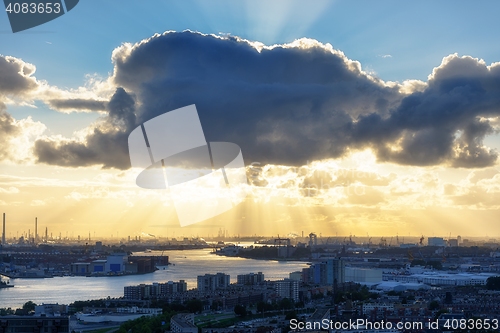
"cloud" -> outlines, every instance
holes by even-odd
[[[97,100],[89,99],[54,99],[47,101],[51,108],[58,110],[78,110],[99,111],[106,111],[106,102]]]
[[[36,71],[36,66],[25,62],[21,59],[10,56],[0,56],[0,102],[7,104],[14,104],[29,105],[35,108],[34,101],[42,101],[54,110],[67,113],[71,112],[90,111],[104,111],[106,103],[110,95],[110,85],[105,80],[99,79],[94,76],[87,76],[86,86],[71,90],[66,90],[50,85],[45,81],[37,79],[34,75]]]
[[[55,138],[43,138],[36,141],[34,147],[34,153],[39,163],[43,163],[70,167],[89,166],[97,164],[102,164],[104,168],[110,168],[127,169],[130,165],[127,143],[128,134],[135,127],[135,103],[131,96],[126,93],[122,88],[118,88],[108,104],[107,107],[108,114],[102,122],[89,129],[85,141],[71,140]]]
[[[14,119],[10,114],[6,112],[6,107],[0,100],[0,142],[2,143],[0,146],[0,161],[25,162],[31,160],[33,155],[32,156],[31,148],[36,137],[37,137],[47,128],[39,122],[35,122],[29,117],[25,119],[19,120]]]
[[[230,36],[214,36],[186,31],[181,33],[169,32],[151,37],[136,44],[125,43],[113,51],[114,74],[109,80],[118,88],[108,105],[100,104],[93,109],[106,108],[108,115],[98,124],[88,129],[88,136],[83,140],[65,140],[46,138],[37,142],[35,152],[40,162],[68,166],[86,166],[95,164],[123,169],[129,168],[126,138],[132,129],[145,121],[171,110],[196,103],[207,141],[232,141],[241,147],[247,164],[257,161],[263,164],[303,165],[310,161],[341,157],[350,151],[371,148],[379,161],[418,166],[444,165],[455,167],[475,168],[491,166],[496,162],[497,152],[483,144],[484,137],[495,132],[493,124],[500,114],[500,64],[486,65],[482,60],[454,55],[444,58],[442,64],[434,69],[427,82],[411,81],[400,84],[383,81],[364,72],[358,62],[351,60],[330,45],[309,39],[301,39],[289,44],[269,46]],[[79,102],[67,101],[58,105],[65,107]]]
[[[31,76],[35,71],[35,67],[34,66],[16,58],[8,56],[6,57],[0,55],[0,96],[8,94],[17,95],[21,95],[29,91],[37,88],[38,84],[35,78]]]

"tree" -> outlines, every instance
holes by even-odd
[[[216,301],[218,300],[214,301],[213,301],[210,307],[212,311],[218,311],[223,305],[222,301]]]
[[[298,317],[297,318],[297,313],[294,311],[290,311],[286,313],[285,320],[290,321],[292,319],[297,319]]]
[[[266,311],[270,311],[274,310],[273,305],[270,304],[262,301],[261,301],[259,302],[258,302],[256,306],[257,306],[257,311],[261,313],[264,313]]]
[[[247,312],[245,306],[241,305],[237,304],[239,305],[235,305],[234,309],[234,313],[237,315],[242,317],[246,315]]]
[[[488,277],[486,285],[487,289],[492,290],[500,290],[500,276],[495,276],[493,277]]]
[[[28,313],[35,310],[35,308],[36,304],[34,302],[30,301],[29,301],[25,303],[24,304],[22,308],[25,313]]]
[[[291,299],[287,298],[283,298],[279,303],[279,308],[282,309],[289,309],[293,308],[294,304],[294,303]]]
[[[203,302],[200,300],[196,299],[192,299],[192,300],[187,301],[185,305],[188,311],[192,312],[193,313],[199,313],[203,311]]]
[[[434,311],[432,310],[436,310],[440,308],[440,305],[438,301],[434,300],[429,303],[429,310]]]

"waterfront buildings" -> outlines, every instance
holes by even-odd
[[[260,284],[264,282],[264,275],[261,271],[256,274],[252,273],[247,274],[237,275],[237,284],[246,285],[255,285]]]
[[[149,256],[129,256],[124,253],[115,253],[105,257],[105,259],[98,259],[87,262],[75,262],[70,264],[70,272],[74,275],[112,275],[135,274],[140,274],[154,272],[156,269],[156,265],[160,257]],[[168,257],[162,257],[160,259],[164,262],[166,258],[168,264]]]
[[[308,268],[303,269],[303,282],[327,285],[332,285],[346,282],[345,281],[345,265],[344,260],[340,259],[327,259],[327,260],[319,262],[314,263]]]
[[[134,286],[124,286],[124,298],[128,300],[135,300],[150,299],[163,298],[167,296],[179,293],[187,292],[187,283],[183,280],[177,282],[169,281],[165,283],[142,284]]]
[[[226,274],[222,273],[217,273],[215,274],[207,274],[197,277],[197,287],[198,291],[214,291],[218,289],[223,289],[227,288],[230,284],[230,276]]]

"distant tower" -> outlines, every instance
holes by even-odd
[[[34,238],[34,242],[37,242],[38,241],[37,226],[37,217],[35,217],[35,223]]]
[[[4,212],[3,215],[3,224],[2,241],[2,245],[5,245],[6,243],[6,238],[5,240],[6,236],[5,233],[6,227],[6,216]]]
[[[48,229],[46,226],[45,235],[45,242],[48,242]]]

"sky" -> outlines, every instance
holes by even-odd
[[[150,234],[171,237],[216,235],[221,227],[233,235],[277,235],[316,232],[325,235],[384,235],[500,237],[500,173],[498,167],[500,96],[500,59],[498,2],[424,1],[405,3],[398,1],[165,1],[82,1],[70,12],[44,25],[13,34],[6,13],[0,13],[0,209],[7,214],[7,237],[18,237],[34,229],[34,217],[56,237],[60,234],[124,237]],[[140,189],[135,182],[138,171],[131,167],[126,139],[133,129],[158,115],[195,103],[207,142],[234,142],[241,148],[249,181],[246,198],[234,208],[209,220],[180,228],[173,191]]]

